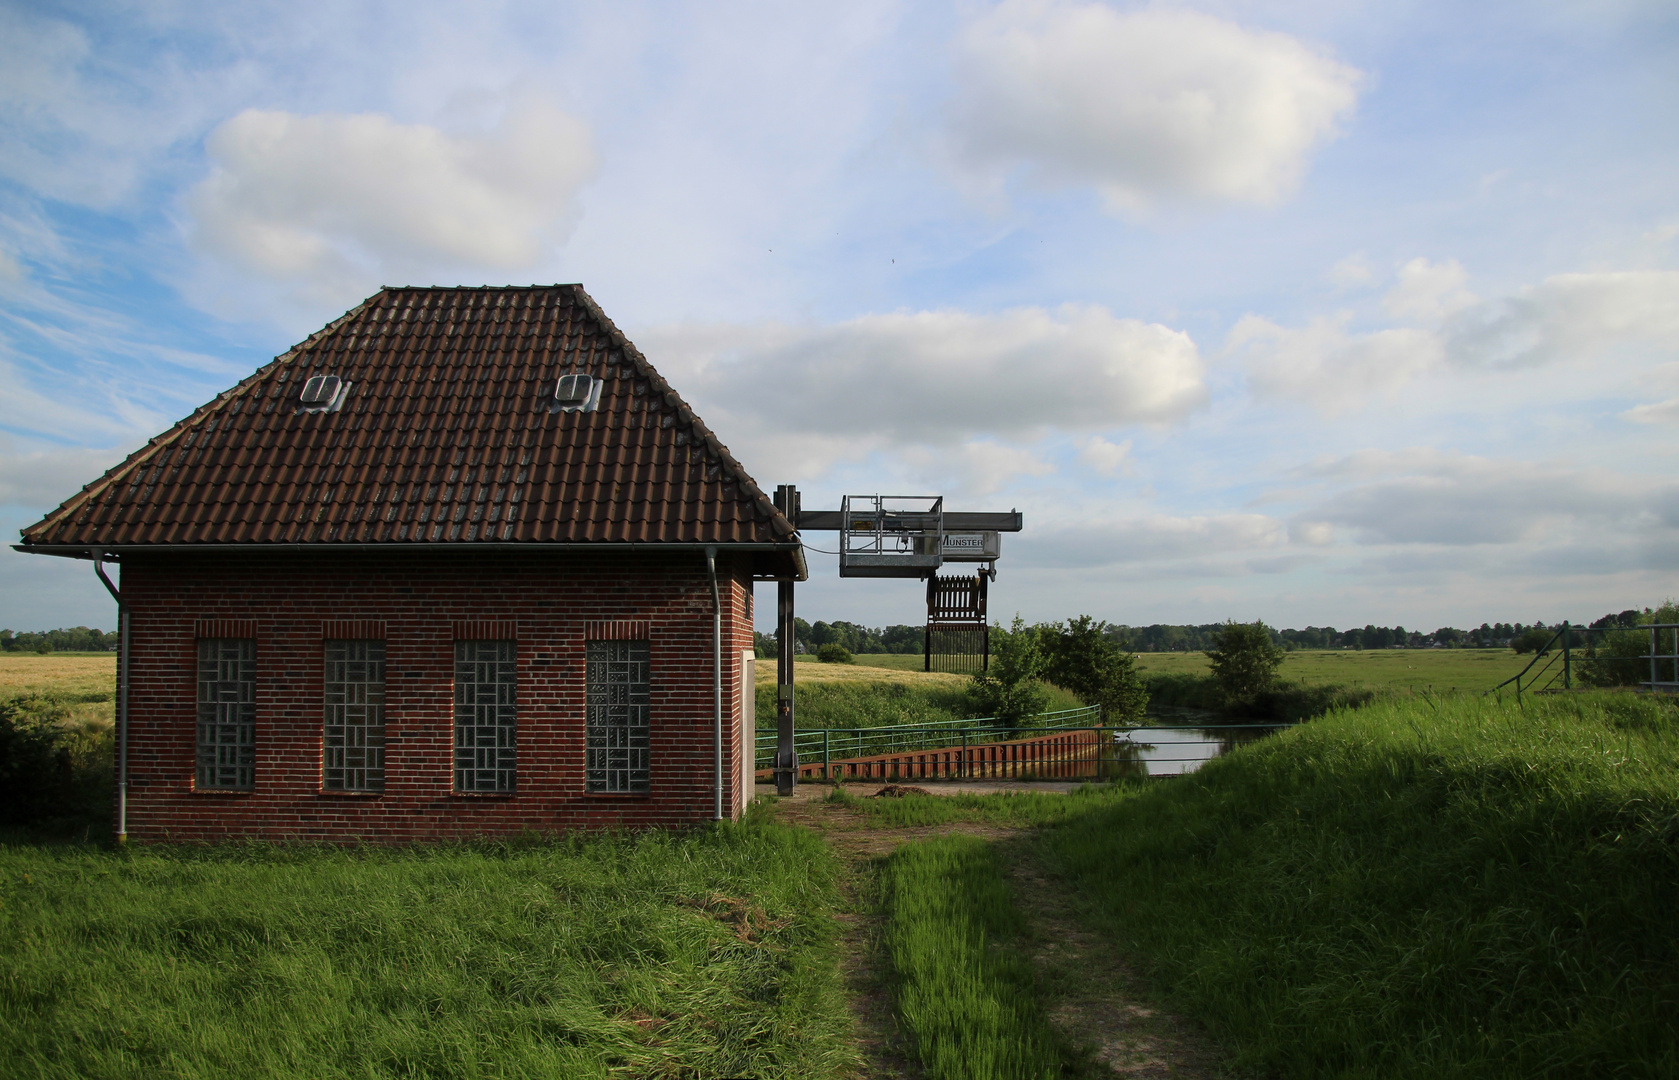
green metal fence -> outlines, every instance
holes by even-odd
[[[803,729],[795,732],[795,747],[800,763],[821,762],[826,767],[830,761],[956,746],[967,747],[1067,729],[1091,728],[1100,724],[1102,711],[1098,705],[1036,714],[1028,724],[1007,724],[995,718],[928,722],[868,728],[829,728]],[[777,737],[775,731],[759,731],[755,740],[755,768],[773,768]]]

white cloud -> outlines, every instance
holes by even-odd
[[[1643,424],[1679,424],[1679,397],[1664,401],[1637,406],[1620,414],[1624,419]]]
[[[1341,259],[1332,266],[1326,275],[1328,280],[1336,289],[1344,291],[1354,289],[1372,284],[1376,279],[1376,274],[1367,257],[1363,252],[1356,252]]]
[[[1186,516],[1158,515],[1120,519],[1059,529],[1035,530],[1023,535],[1018,543],[1022,564],[1036,567],[1081,568],[1154,562],[1173,562],[1247,553],[1279,547],[1286,541],[1286,531],[1276,519],[1260,514],[1231,513],[1227,514]]]
[[[1429,372],[1445,369],[1517,369],[1551,364],[1625,361],[1644,365],[1679,348],[1679,271],[1600,272],[1556,275],[1509,297],[1481,301],[1466,288],[1467,275],[1455,260],[1433,265],[1418,258],[1405,265],[1382,303],[1391,316],[1423,322],[1425,326],[1350,332],[1351,311],[1314,319],[1302,328],[1286,328],[1254,314],[1243,317],[1230,332],[1226,349],[1246,363],[1252,388],[1260,395],[1306,401],[1331,414],[1365,402],[1375,393],[1390,392]],[[1626,414],[1631,419],[1661,416],[1659,405],[1648,413]]]
[[[1290,537],[1294,542],[1317,547],[1327,546],[1334,541],[1334,526],[1328,522],[1318,521],[1298,521],[1289,526]]]
[[[588,127],[547,104],[533,103],[514,108],[489,137],[457,137],[423,124],[403,124],[375,114],[302,116],[282,111],[245,110],[219,126],[205,143],[213,171],[186,199],[197,247],[267,279],[298,283],[316,295],[363,295],[383,279],[409,280],[426,269],[465,266],[510,271],[532,266],[571,226],[578,189],[592,174],[595,162]]]
[[[1027,165],[1048,183],[1092,183],[1114,211],[1134,211],[1160,200],[1197,199],[1272,204],[1296,189],[1312,148],[1332,137],[1355,104],[1362,74],[1285,34],[1248,29],[1193,11],[1165,9],[1119,12],[1100,4],[1009,2],[974,20],[958,40],[955,69],[958,86],[952,119],[959,157],[980,169]]]
[[[1364,334],[1349,333],[1346,328],[1352,315],[1346,312],[1334,318],[1317,318],[1301,329],[1288,329],[1255,315],[1244,316],[1229,333],[1227,349],[1245,358],[1251,386],[1258,395],[1306,401],[1331,414],[1363,401],[1373,392],[1393,390],[1442,362],[1445,352],[1436,334],[1419,329],[1399,328]]]
[[[1100,436],[1091,436],[1079,441],[1079,457],[1088,467],[1101,474],[1111,476],[1130,471],[1129,458],[1132,448],[1131,439],[1117,445]]]
[[[7,442],[0,439],[0,505],[21,505],[44,513],[72,496],[125,456],[125,451],[113,449],[77,449],[16,453]]]
[[[872,315],[824,326],[757,325],[669,326],[636,333],[636,339],[656,367],[665,372],[717,430],[727,433],[743,461],[773,457],[787,466],[861,457],[886,447],[976,445],[973,441],[1037,439],[1050,431],[1110,430],[1126,423],[1162,423],[1179,419],[1205,401],[1204,365],[1189,335],[1158,325],[1116,317],[1101,307],[1069,305],[1055,309],[1023,308],[989,316],[946,310]]]
[[[1416,258],[1403,265],[1398,272],[1398,281],[1383,299],[1383,307],[1393,317],[1404,320],[1432,323],[1476,303],[1479,299],[1465,287],[1468,279],[1467,272],[1455,259],[1433,265],[1423,258]]]
[[[1631,536],[1653,528],[1679,525],[1679,484],[1599,469],[1577,469],[1543,463],[1492,459],[1427,451],[1400,453],[1370,450],[1341,459],[1317,463],[1311,471],[1324,477],[1370,477],[1332,495],[1302,513],[1301,520],[1348,526],[1366,544],[1508,545],[1513,544],[1549,545],[1571,539],[1601,538],[1605,530]]]
[[[1448,346],[1452,359],[1468,366],[1530,367],[1548,363],[1598,359],[1626,346],[1653,345],[1662,350],[1679,349],[1679,271],[1624,271],[1556,275],[1511,297],[1479,303],[1459,313],[1447,322]]]

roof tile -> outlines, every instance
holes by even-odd
[[[23,533],[24,545],[97,546],[312,543],[470,544],[484,542],[796,544],[792,526],[708,428],[578,285],[541,288],[386,288],[157,437]],[[560,374],[588,373],[604,381],[598,412],[551,413],[545,402]],[[351,384],[339,412],[303,413],[295,403],[302,381],[312,374],[334,374]]]

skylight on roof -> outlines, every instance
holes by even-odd
[[[595,412],[598,408],[603,382],[585,374],[568,374],[558,378],[552,402],[553,411],[564,412]]]
[[[307,380],[298,398],[301,411],[312,413],[320,412],[337,411],[341,406],[350,384],[333,375],[314,375]]]

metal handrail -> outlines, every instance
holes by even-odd
[[[801,758],[821,756],[823,760],[920,749],[941,744],[935,740],[960,737],[964,743],[1001,741],[1012,731],[1046,732],[1089,727],[1101,720],[1101,706],[1085,706],[1036,714],[1031,719],[1042,722],[1025,725],[1003,723],[994,717],[922,722],[874,727],[805,728],[795,731],[795,747]],[[755,764],[773,756],[777,737],[773,731],[754,735]]]
[[[1652,638],[1648,656],[1651,666],[1651,680],[1637,684],[1653,691],[1666,688],[1679,689],[1679,624],[1646,624],[1629,627],[1585,627],[1573,625],[1565,621],[1548,642],[1537,651],[1535,656],[1520,672],[1487,691],[1482,696],[1494,693],[1513,683],[1518,700],[1524,688],[1522,681],[1539,664],[1539,671],[1527,680],[1527,692],[1544,692],[1553,688],[1558,678],[1562,679],[1564,689],[1572,689],[1572,635],[1576,633],[1586,635],[1628,630],[1648,630]],[[1675,640],[1674,654],[1658,654],[1658,633],[1663,630],[1673,631]],[[1657,663],[1662,660],[1674,661],[1675,680],[1659,680]],[[1535,691],[1534,686],[1548,671],[1551,677]],[[1560,671],[1551,670],[1559,658],[1563,661]],[[1561,650],[1554,650],[1559,640],[1562,644]]]

